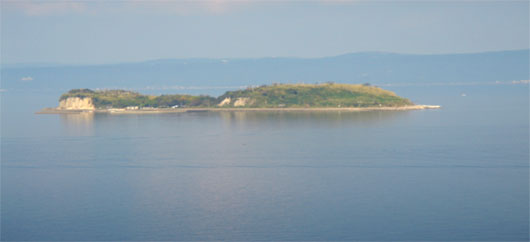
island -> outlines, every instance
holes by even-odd
[[[117,113],[152,113],[175,112],[226,111],[358,111],[381,110],[404,110],[435,109],[441,107],[436,105],[416,105],[406,98],[400,97],[394,93],[368,84],[349,84],[324,83],[320,84],[281,84],[265,85],[227,92],[218,97],[203,95],[183,95],[179,94],[169,95],[144,95],[137,92],[122,90],[107,90],[73,89],[59,97],[59,106],[55,108],[45,108],[37,113],[42,114],[92,112]]]

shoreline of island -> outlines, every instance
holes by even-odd
[[[106,109],[95,109],[91,110],[79,109],[71,109],[45,108],[35,113],[38,114],[68,114],[91,113],[123,114],[146,114],[169,113],[182,113],[205,112],[352,112],[375,111],[401,111],[414,110],[437,109],[442,107],[438,105],[408,105],[410,106],[387,107],[317,107],[311,108],[299,107],[263,108],[224,108],[220,107],[210,108],[160,108],[138,109],[133,110],[127,109],[112,108]]]
[[[373,111],[394,111],[432,109],[441,108],[436,105],[419,105],[412,103],[409,99],[401,97],[390,91],[366,84],[352,84],[323,83],[319,84],[281,84],[265,85],[238,90],[228,91],[218,97],[203,95],[169,94],[163,95],[146,95],[131,91],[123,90],[107,90],[73,89],[60,96],[58,107],[41,109],[37,114],[103,113],[114,114],[140,114],[163,113],[208,112],[350,112]]]

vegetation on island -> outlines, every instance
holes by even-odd
[[[150,107],[156,108],[173,107],[214,107],[267,108],[290,107],[302,108],[323,107],[396,107],[414,104],[407,99],[398,96],[394,93],[368,84],[345,84],[325,83],[323,84],[283,84],[265,85],[257,87],[251,87],[241,90],[229,91],[217,98],[203,95],[198,96],[188,95],[163,95],[159,96],[145,95],[136,92],[121,90],[104,90],[74,89],[62,95],[60,101],[70,97],[91,98],[95,108],[116,108],[137,107],[141,108]]]
[[[412,102],[407,99],[398,96],[394,93],[368,84],[346,84],[325,83],[321,84],[277,84],[268,86],[266,85],[258,87],[234,91],[230,91],[219,97],[220,101],[230,97],[232,106],[238,100],[246,100],[244,106],[249,107],[347,107],[374,107],[381,106],[392,107],[412,105]]]
[[[137,107],[141,108],[150,107],[158,108],[179,106],[180,107],[204,107],[215,106],[217,103],[217,99],[209,96],[199,95],[201,96],[185,95],[162,95],[158,96],[148,95],[143,95],[137,92],[122,90],[96,90],[96,91],[88,89],[73,89],[61,96],[59,101],[72,97],[87,98],[91,98],[93,103],[96,108],[116,108]]]

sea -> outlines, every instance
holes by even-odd
[[[1,90],[1,240],[91,241],[100,240],[255,240],[472,241],[529,241],[529,84],[457,84],[452,85],[408,85],[384,87],[419,104],[442,105],[442,109],[400,111],[334,112],[211,112],[152,114],[87,114],[41,115],[34,113],[42,108],[56,106],[62,90]],[[220,90],[195,90],[206,93]]]

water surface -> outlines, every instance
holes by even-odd
[[[443,105],[440,110],[309,113],[300,112],[182,113],[143,115],[84,114],[80,115],[36,115],[32,113],[45,106],[54,106],[58,95],[52,92],[2,92],[1,192],[2,197],[1,220],[3,240],[357,240],[529,240],[529,164],[528,85],[499,85],[490,86],[394,87],[390,88],[417,103]]]

